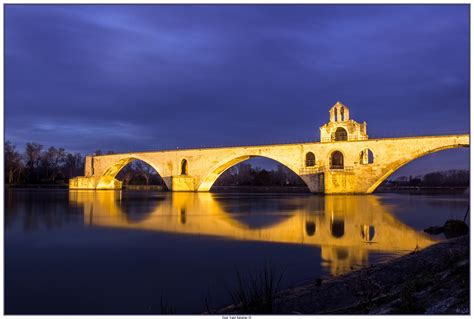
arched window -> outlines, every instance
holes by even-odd
[[[181,175],[187,175],[188,171],[188,166],[186,158],[185,160],[184,158],[181,162]]]
[[[343,128],[342,127],[338,127],[335,132],[335,133],[334,137],[335,141],[347,141],[348,139],[347,131]]]
[[[340,116],[341,121],[345,121],[344,114],[344,107],[341,107],[340,112],[341,115]]]
[[[305,165],[306,167],[310,167],[315,166],[315,157],[314,153],[310,152],[308,152],[305,157]]]
[[[362,164],[371,164],[374,162],[374,158],[373,153],[370,149],[365,149],[361,151],[359,157],[359,163]]]
[[[344,161],[343,154],[339,151],[334,151],[331,155],[330,164],[330,168],[333,169],[343,169],[344,167]]]

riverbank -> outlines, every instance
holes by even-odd
[[[464,236],[436,244],[420,251],[416,251],[393,260],[371,266],[336,277],[324,280],[318,279],[306,285],[282,291],[277,294],[272,303],[272,313],[287,314],[435,314],[469,314],[469,236]],[[215,312],[219,314],[234,314],[242,312],[242,307],[232,305]]]

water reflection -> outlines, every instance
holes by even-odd
[[[63,191],[37,190],[33,192],[23,190],[5,191],[5,212],[4,216],[5,224],[5,229],[9,229],[16,223],[20,224],[23,231],[27,233],[44,229],[50,229],[59,228],[69,223],[74,223],[83,218],[83,209],[71,202],[68,203],[67,196]]]
[[[434,240],[402,223],[391,215],[375,196],[293,196],[225,195],[206,193],[165,193],[152,195],[145,193],[132,195],[119,191],[69,191],[69,201],[83,207],[84,224],[93,227],[116,227],[129,229],[177,233],[182,234],[218,236],[238,240],[272,242],[302,245],[311,245],[321,247],[322,266],[333,275],[347,272],[353,265],[367,265],[370,251],[400,252],[422,248],[434,243]]]

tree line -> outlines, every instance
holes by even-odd
[[[4,143],[5,175],[5,183],[13,185],[44,184],[67,184],[70,178],[84,175],[85,156],[80,153],[72,153],[65,150],[64,148],[52,146],[47,148],[40,144],[36,143],[27,143],[23,152],[20,152],[12,142],[7,141]],[[138,184],[140,185],[157,184],[164,185],[163,181],[153,168],[143,162],[135,161],[124,168],[116,177],[126,184]],[[95,155],[114,154],[114,151],[103,152],[99,149],[94,152]]]
[[[395,187],[402,186],[433,187],[465,187],[469,186],[470,175],[468,170],[449,170],[445,171],[437,171],[418,176],[402,176],[395,179],[390,180],[385,183],[385,186],[391,186]]]
[[[20,153],[15,145],[7,140],[4,145],[5,173],[5,182],[8,184],[54,184],[62,182],[65,183],[72,177],[83,174],[84,170],[84,156],[79,153],[69,153],[63,148],[57,148],[53,146],[46,148],[42,145],[37,143],[27,143],[24,152]]]

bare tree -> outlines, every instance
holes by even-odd
[[[134,164],[135,168],[138,172],[138,174],[144,177],[146,182],[146,185],[149,185],[150,177],[156,173],[154,169],[149,165],[145,164],[145,163],[140,161],[136,161]]]
[[[41,152],[43,148],[43,146],[39,144],[35,143],[28,143],[27,142],[25,151],[26,161],[27,173],[30,180],[33,179],[37,182],[38,182],[39,173],[38,170],[40,165],[41,157]]]
[[[4,146],[5,162],[5,176],[9,185],[15,182],[19,183],[20,176],[23,166],[20,153],[16,150],[16,146],[11,143],[10,141],[6,141]]]
[[[84,162],[83,156],[79,153],[71,154],[73,153],[68,153],[65,158],[65,162],[64,169],[66,173],[65,175],[69,178],[75,177],[75,176],[79,175],[83,168]]]
[[[133,168],[131,165],[128,165],[122,169],[122,171],[123,181],[125,185],[129,185],[131,180],[135,177],[135,172]]]
[[[48,150],[43,153],[41,157],[41,162],[44,172],[44,176],[46,180],[50,182],[54,182],[58,175],[62,173],[62,169],[65,163],[66,157],[66,153],[64,148],[56,148],[52,145]]]

